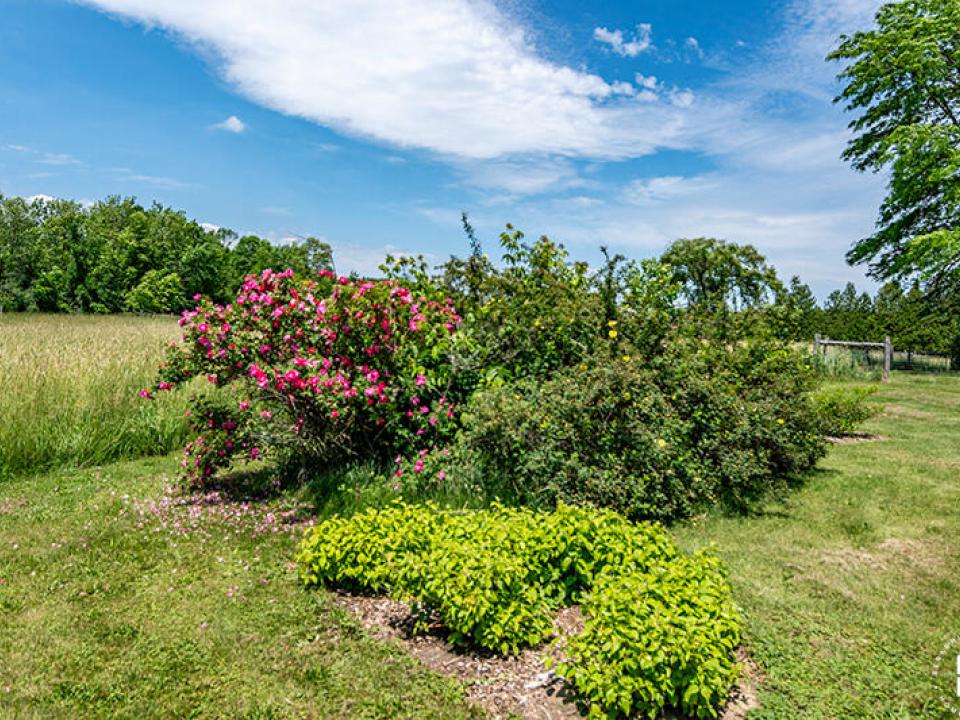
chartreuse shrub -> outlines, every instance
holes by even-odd
[[[738,673],[731,654],[739,640],[739,618],[729,599],[729,590],[717,558],[701,553],[692,557],[674,556],[669,561],[640,570],[603,573],[580,603],[585,617],[584,629],[569,640],[566,659],[556,669],[576,686],[579,695],[587,702],[591,716],[646,713],[653,717],[660,708],[675,707],[698,718],[716,716],[715,706],[723,702]]]
[[[820,422],[821,431],[827,436],[840,436],[849,435],[857,431],[864,422],[882,411],[882,405],[869,402],[869,398],[879,390],[878,386],[852,386],[833,386],[821,388],[811,396],[811,403]]]
[[[661,526],[633,523],[610,511],[561,505],[552,513],[497,506],[481,511],[442,511],[432,505],[399,505],[326,521],[309,531],[297,556],[306,585],[390,593],[437,617],[450,631],[453,643],[471,643],[506,655],[542,642],[553,634],[552,614],[559,608],[579,602],[586,619],[583,631],[567,641],[566,658],[556,669],[577,688],[583,704],[593,716],[645,713],[652,717],[665,708],[676,708],[699,717],[713,716],[737,674],[732,650],[739,643],[739,622],[720,563],[710,555],[683,556]]]

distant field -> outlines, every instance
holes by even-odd
[[[178,327],[173,317],[41,315],[0,313],[0,442],[0,477],[66,465],[90,465],[149,454],[169,452],[183,444],[186,436],[182,397],[167,395],[151,403],[139,399],[138,390],[151,383],[166,344],[178,337]]]

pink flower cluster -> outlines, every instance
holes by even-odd
[[[255,459],[275,444],[325,448],[328,455],[341,454],[391,456],[396,452],[411,454],[431,447],[452,430],[456,407],[448,400],[449,368],[447,351],[461,320],[450,302],[418,297],[398,282],[350,279],[324,271],[317,280],[296,279],[292,271],[278,272],[266,270],[260,275],[247,277],[234,303],[222,306],[203,301],[181,317],[182,341],[169,349],[155,390],[168,390],[198,376],[221,388],[228,386],[241,397],[225,415],[222,409],[194,412],[197,435],[187,448],[186,473],[199,480],[236,457]]]

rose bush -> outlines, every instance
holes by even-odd
[[[360,281],[322,271],[317,280],[297,279],[291,270],[280,272],[265,270],[260,276],[248,276],[234,302],[221,306],[199,297],[196,309],[182,313],[182,341],[170,346],[155,389],[162,392],[201,376],[223,391],[194,401],[188,412],[195,435],[185,450],[184,468],[188,478],[197,483],[238,458],[257,459],[266,452],[285,451],[302,469],[316,463],[344,462],[356,457],[384,459],[423,455],[446,439],[452,431],[456,405],[447,395],[452,380],[448,352],[461,320],[450,301],[440,302],[417,296],[397,281]]]

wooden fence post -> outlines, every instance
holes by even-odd
[[[821,340],[821,336],[820,333],[816,333],[814,337],[813,348],[813,354],[817,357],[819,354]]]
[[[890,336],[886,336],[884,342],[884,355],[883,378],[883,382],[889,382],[892,363],[893,349]]]

